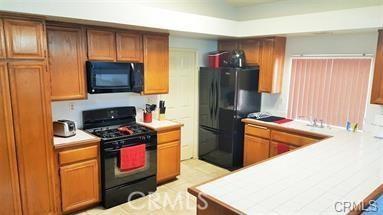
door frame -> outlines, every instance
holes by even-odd
[[[194,105],[193,110],[193,138],[192,155],[192,159],[194,158],[198,158],[198,138],[199,110],[199,66],[198,59],[199,55],[197,49],[185,48],[176,48],[170,47],[169,50],[169,54],[173,51],[177,51],[192,52],[194,55],[195,60],[194,77],[193,77],[195,81],[194,86],[195,94],[193,100]],[[181,144],[181,154],[182,152],[182,142]]]

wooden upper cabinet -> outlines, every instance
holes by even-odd
[[[99,30],[88,29],[87,32],[88,54],[88,59],[91,60],[96,60],[115,61],[116,59],[116,51],[115,32],[111,31],[107,31]]]
[[[239,44],[238,40],[219,40],[218,43],[218,49],[219,51],[223,51],[232,52],[234,50],[239,48]]]
[[[116,34],[117,56],[117,61],[122,61],[139,62],[143,62],[143,58],[142,39],[142,35],[136,32],[117,32]]]
[[[54,168],[55,162],[52,141],[53,134],[52,130],[51,107],[50,100],[49,75],[46,70],[46,64],[42,61],[20,61],[8,63],[9,72],[12,110],[13,114],[18,170],[20,181],[20,186],[23,214],[57,214],[58,206],[56,185],[58,175]]]
[[[257,39],[244,39],[246,40],[241,40],[239,45],[239,49],[243,50],[245,54],[245,58],[246,64],[251,65],[259,65],[260,61],[261,45],[261,40]]]
[[[18,171],[15,148],[15,144],[13,128],[13,120],[11,106],[8,74],[7,67],[6,63],[0,63],[0,156],[1,160],[0,165],[0,202],[1,214],[21,214],[21,209],[19,188]]]
[[[383,105],[383,30],[379,30],[379,36],[378,41],[377,50],[375,58],[375,63],[373,81],[371,99],[371,103],[374,104],[378,104]]]
[[[5,42],[4,35],[4,31],[3,22],[0,18],[0,59],[2,59],[6,58]]]
[[[259,63],[260,67],[259,88],[259,92],[272,93],[281,93],[282,78],[284,67],[285,46],[286,42],[286,38],[282,37],[274,37],[272,38],[262,38],[261,43],[261,51]]]
[[[144,60],[144,94],[163,94],[168,93],[169,85],[169,46],[168,35],[147,34],[143,36]]]
[[[4,19],[4,27],[7,53],[7,57],[13,59],[45,59],[45,40],[44,25],[42,21],[33,21],[8,19]]]
[[[84,99],[86,98],[85,68],[86,55],[85,40],[85,32],[80,28],[72,28],[48,26],[47,29],[48,49],[49,57],[49,70],[51,74],[51,82],[52,94],[51,96],[52,100],[61,100]]]

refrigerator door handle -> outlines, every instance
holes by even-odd
[[[200,128],[213,133],[216,134],[220,134],[220,130],[215,129],[207,127],[207,126],[200,125]]]
[[[212,102],[212,98],[214,97],[213,86],[213,81],[210,86],[209,97],[209,108],[210,116],[212,119],[213,111],[213,106],[214,106]]]
[[[214,115],[216,119],[217,117],[218,105],[219,101],[219,97],[218,93],[219,89],[218,88],[218,84],[216,80],[215,82],[215,90],[216,88],[215,95],[215,106]]]

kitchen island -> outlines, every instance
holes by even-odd
[[[301,131],[309,133],[325,135],[331,137],[314,144],[308,145],[289,152],[238,170],[228,175],[194,187],[189,188],[189,192],[197,197],[199,206],[204,207],[208,203],[207,209],[198,208],[198,214],[346,214],[366,198],[383,183],[383,140],[376,139],[371,134],[358,132],[354,133],[338,128],[315,128],[307,126],[306,123],[294,121],[283,124],[267,123],[251,119],[243,119],[244,122],[262,126],[266,125],[284,129],[288,131]]]

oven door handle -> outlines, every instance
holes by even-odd
[[[113,150],[108,149],[104,149],[105,152],[116,152],[120,151],[121,148]]]
[[[111,153],[118,152],[123,148],[120,148],[116,149],[105,149],[102,151]],[[157,149],[157,145],[154,145],[150,146],[146,146],[146,151],[156,150]]]

